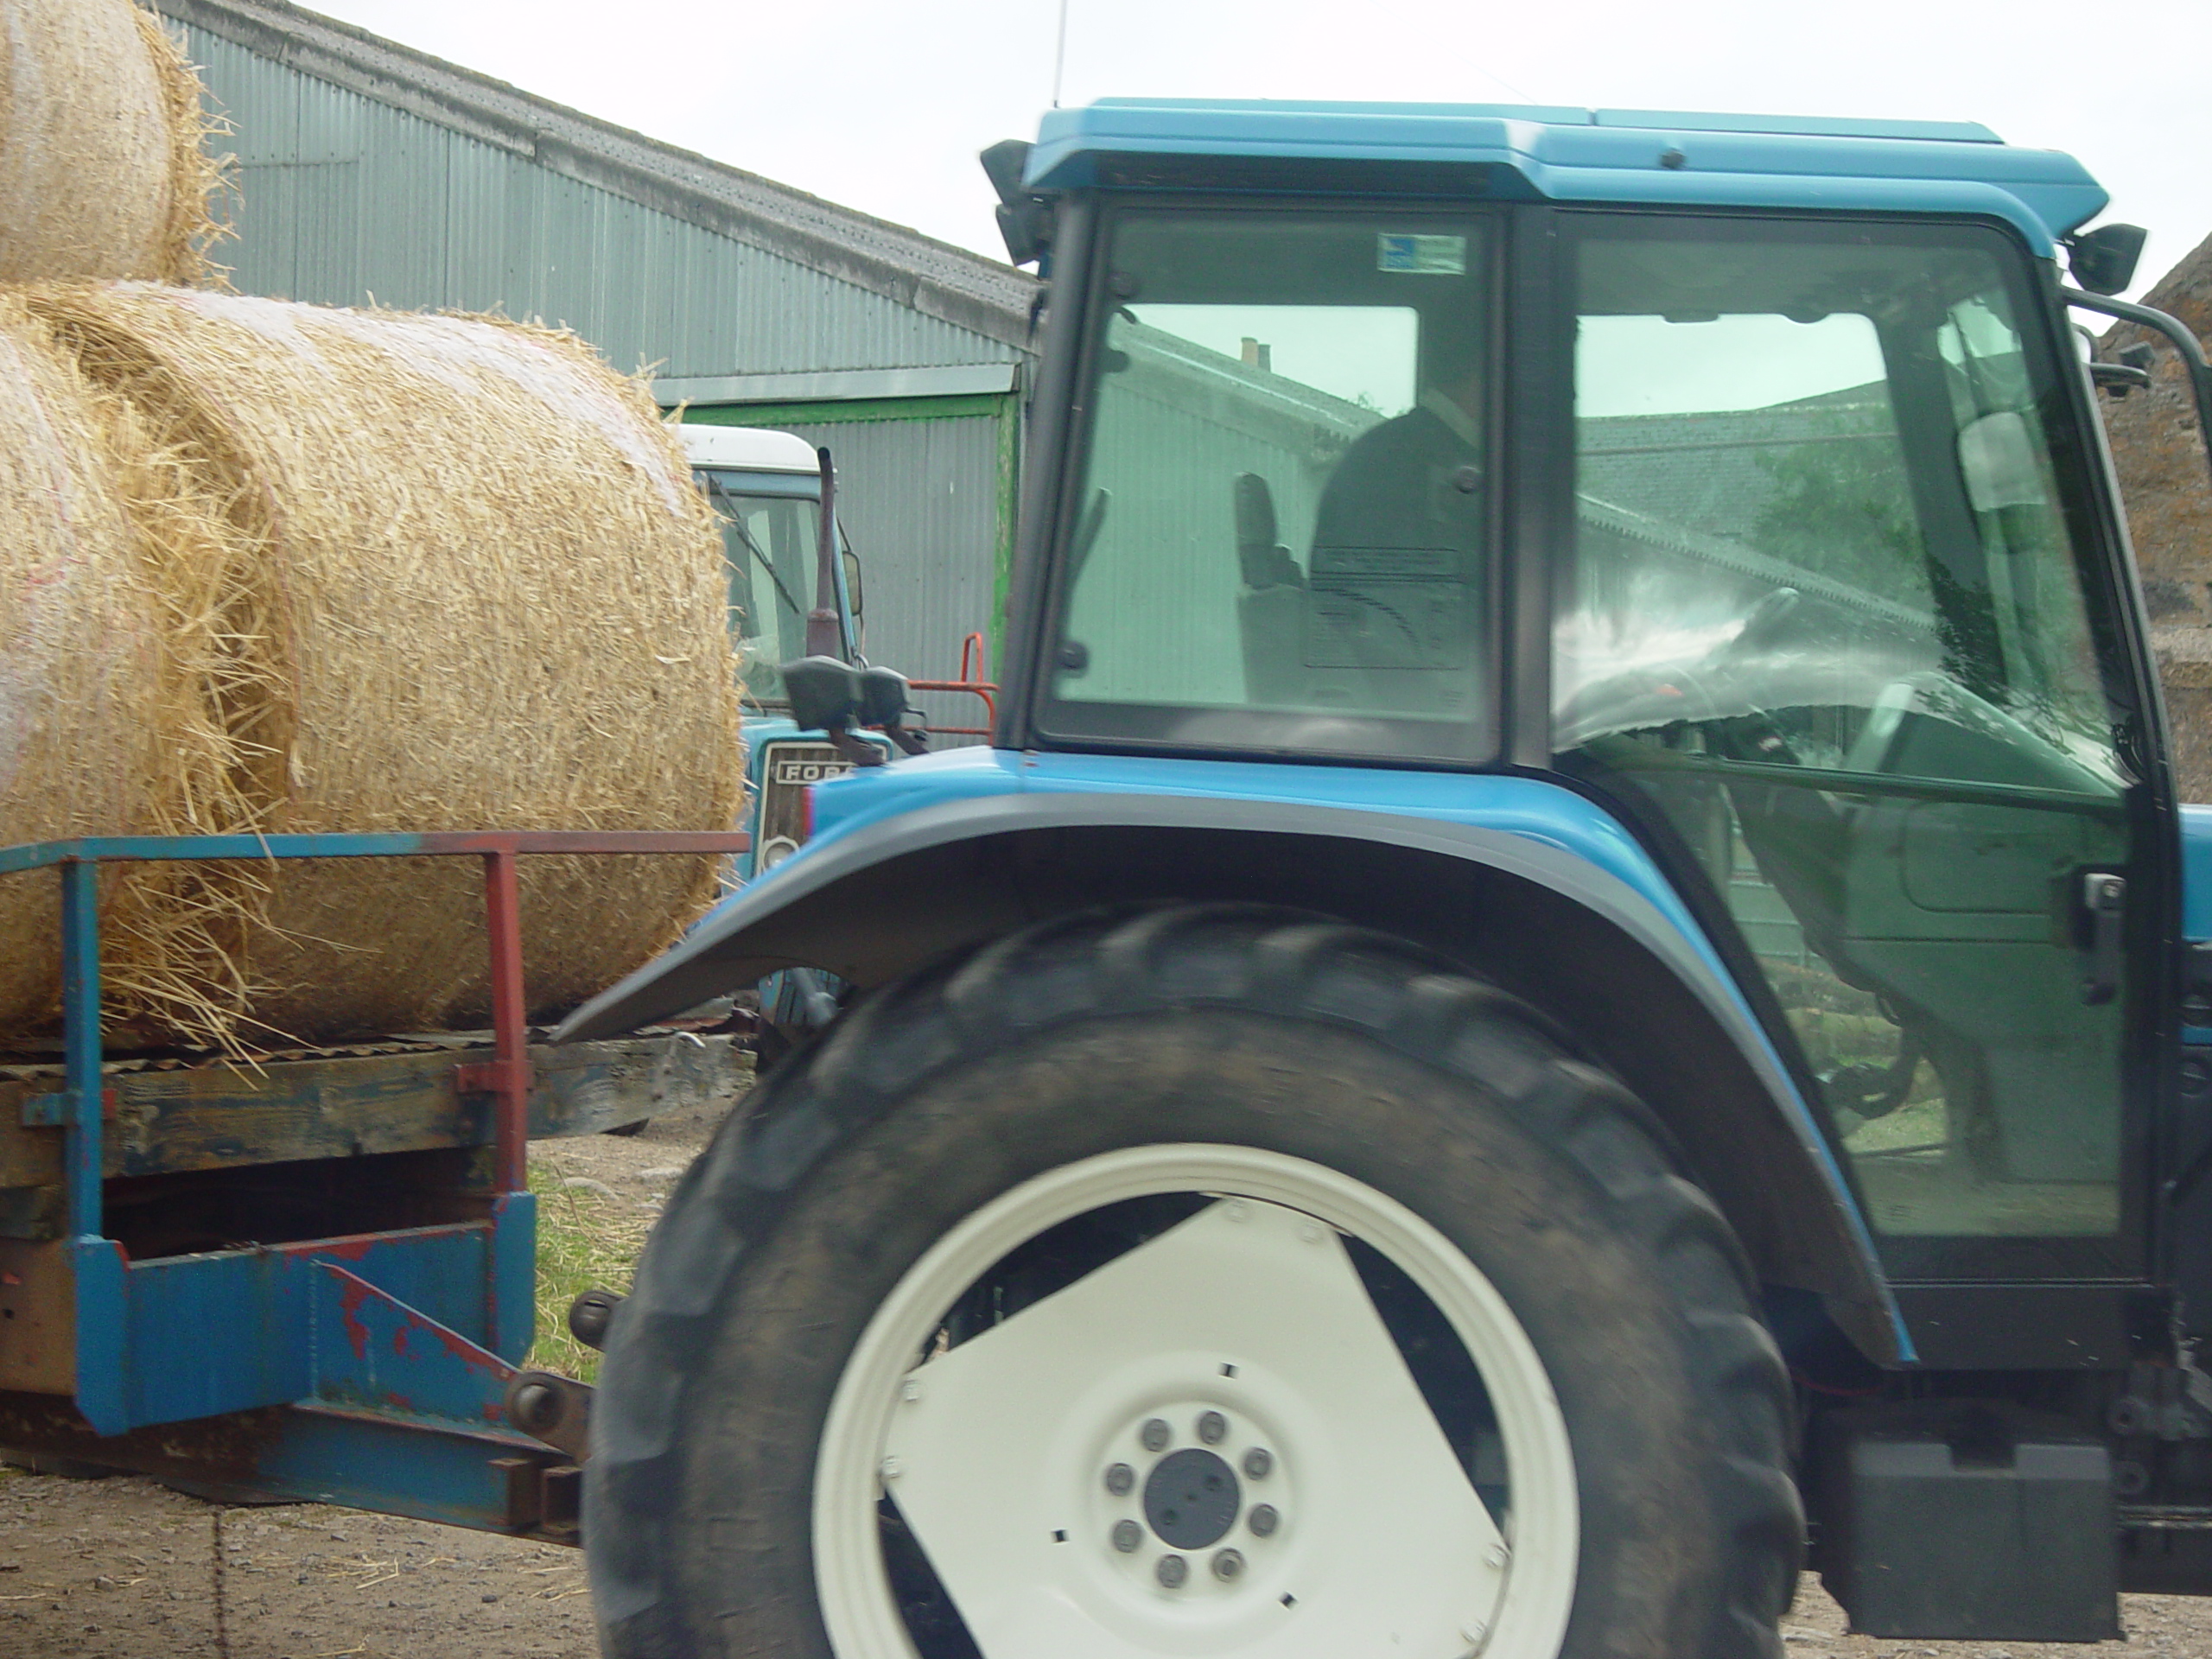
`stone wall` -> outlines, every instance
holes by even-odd
[[[2212,483],[2186,372],[2169,343],[2134,326],[2120,325],[2103,337],[2099,355],[2109,358],[2122,346],[2148,338],[2157,353],[2151,388],[2118,398],[2106,393],[2099,398],[2117,467],[2171,724],[2173,764],[2182,799],[2212,802]],[[2175,315],[2205,340],[2212,340],[2212,238],[2209,238],[2152,287],[2143,302]]]

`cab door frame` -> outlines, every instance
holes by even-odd
[[[2168,1314],[2178,1234],[2159,1192],[2183,1147],[2175,1080],[2179,1053],[2180,849],[2163,711],[2112,470],[2085,373],[2075,372],[2055,266],[2020,246],[2037,302],[2017,320],[2056,365],[2056,394],[2044,405],[2107,702],[2122,758],[2138,776],[2126,795],[2133,853],[2125,939],[2130,998],[2118,1090],[2120,1132],[2120,1231],[2081,1250],[2041,1240],[1967,1240],[1964,1252],[1928,1252],[1894,1278],[1924,1365],[1935,1369],[2107,1369],[2145,1353],[2169,1351]],[[1572,385],[1577,297],[1576,229],[1594,216],[1806,222],[1803,213],[1549,206],[1517,211],[1508,303],[1514,420],[1507,428],[1520,496],[1510,547],[1515,626],[1513,760],[1535,766],[1537,698],[1548,708],[1554,573],[1573,569],[1576,515]],[[1819,1101],[1820,1089],[1768,983],[1701,865],[1656,810],[1566,759],[1545,754],[1542,766],[1596,798],[1632,827],[1709,932],[1808,1100]],[[2212,1326],[2212,1181],[2198,1189],[2202,1215],[2188,1217],[2196,1296]],[[1823,1123],[1840,1160],[1849,1164],[1831,1123]],[[2188,1145],[2203,1141],[2209,1126],[2192,1128]]]

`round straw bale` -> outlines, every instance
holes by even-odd
[[[207,207],[219,172],[202,143],[208,130],[197,77],[157,18],[133,0],[0,0],[0,109],[5,111],[7,137],[0,146],[0,282],[124,278],[195,283],[209,273],[204,249],[214,232]]]
[[[490,320],[323,309],[213,293],[126,284],[36,291],[31,300],[94,381],[131,404],[152,442],[189,456],[236,557],[226,602],[241,660],[218,699],[235,757],[232,800],[260,826],[277,831],[730,828],[741,805],[742,766],[718,529],[649,399],[568,335]],[[258,1034],[312,1039],[476,1021],[486,1008],[480,867],[473,860],[423,859],[251,866],[266,891],[235,963]],[[527,983],[536,1011],[572,1005],[663,948],[715,894],[718,860],[627,857],[523,861]]]
[[[140,579],[133,526],[111,480],[106,434],[72,366],[15,297],[0,294],[0,845],[156,829],[161,744],[148,715],[156,706],[157,610]],[[59,1007],[59,886],[51,870],[0,876],[0,1039],[48,1026]]]

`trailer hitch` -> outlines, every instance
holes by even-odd
[[[563,1452],[580,1465],[589,1455],[588,1430],[594,1390],[590,1386],[552,1372],[524,1370],[511,1378],[503,1402],[506,1418],[513,1427]]]

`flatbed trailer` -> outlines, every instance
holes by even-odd
[[[750,845],[744,833],[473,832],[442,834],[93,838],[0,849],[0,880],[60,880],[64,950],[62,1054],[0,1067],[0,1447],[143,1472],[222,1495],[320,1500],[562,1541],[575,1540],[581,1425],[524,1434],[509,1424],[505,1400],[532,1338],[536,1227],[525,1166],[530,1138],[595,1133],[728,1094],[740,1073],[731,1038],[668,1029],[556,1050],[531,1043],[525,1020],[517,860],[534,854],[734,855]],[[101,1043],[98,874],[110,862],[426,856],[482,860],[493,1016],[491,1032],[412,1034],[229,1062],[106,1057]]]

